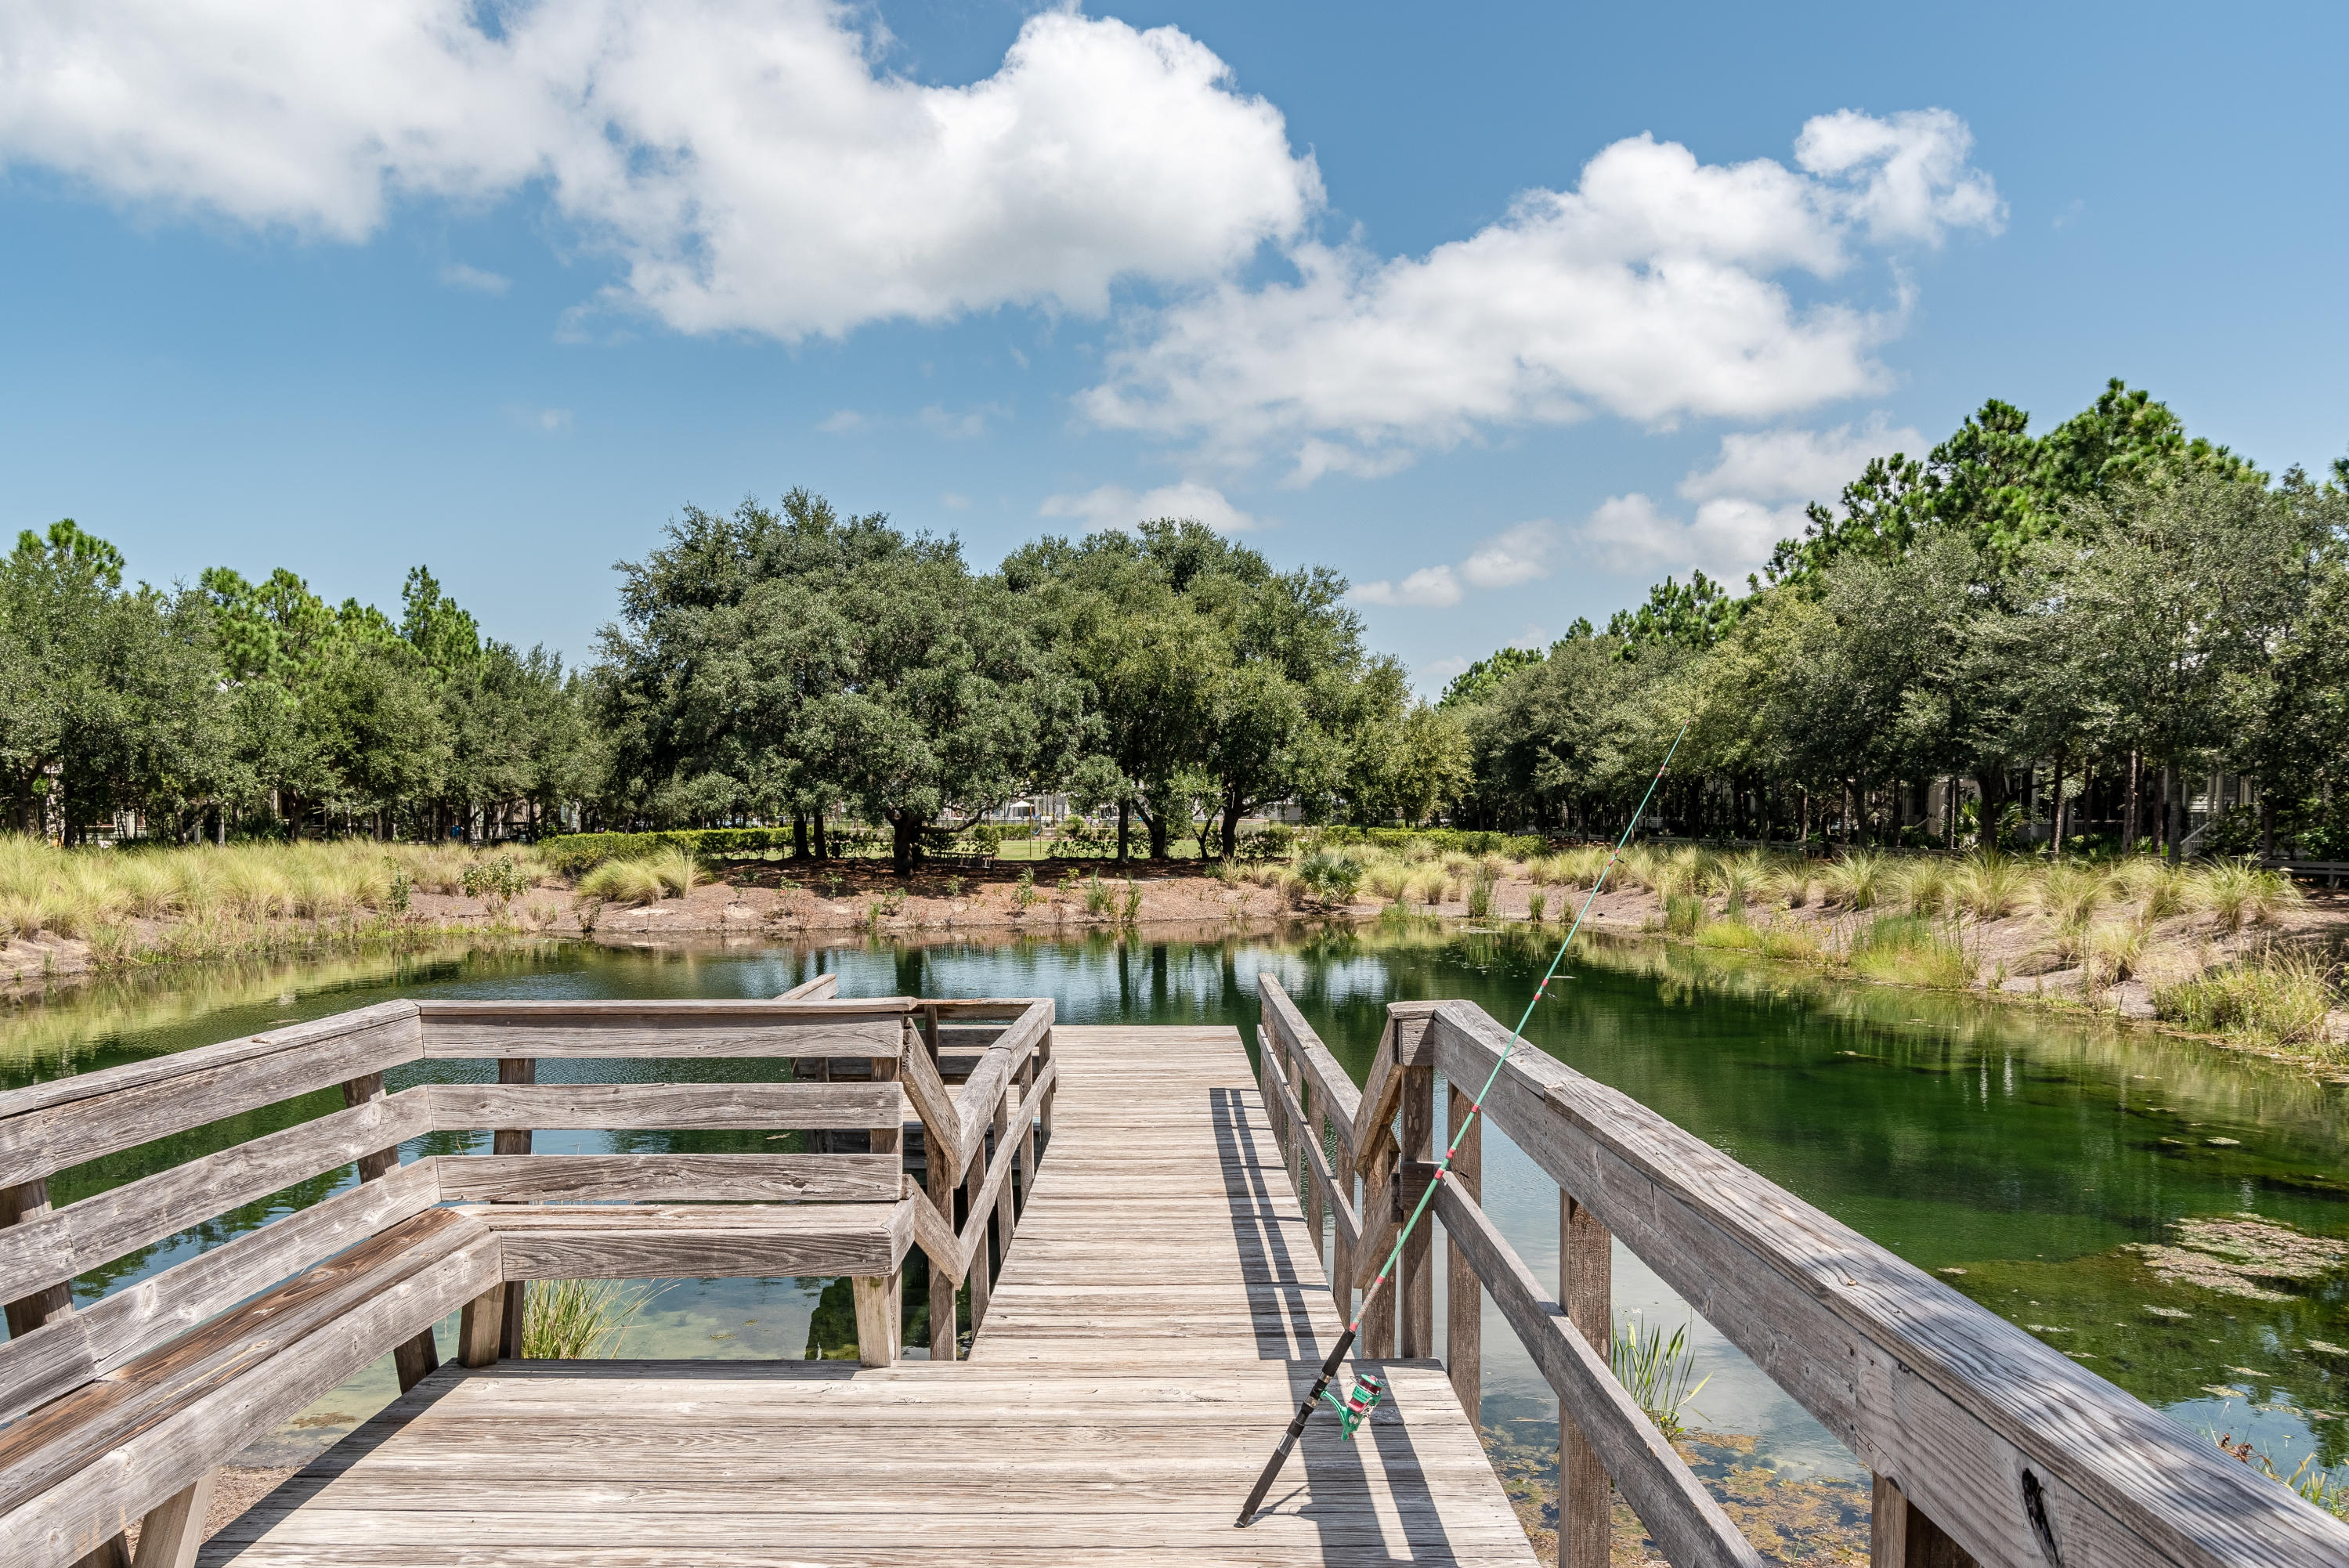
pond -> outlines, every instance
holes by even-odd
[[[2344,1083],[2256,1057],[2009,1005],[1834,982],[1741,955],[1619,940],[1578,947],[1559,995],[1529,1026],[1532,1045],[1637,1099],[2198,1431],[2224,1432],[2263,1448],[2281,1470],[2349,1460],[2349,1197]],[[1252,1039],[1257,975],[1269,969],[1356,1078],[1366,1069],[1390,1000],[1463,997],[1513,1024],[1557,937],[1517,926],[1485,930],[1416,921],[1269,934],[785,947],[530,944],[185,974],[92,988],[0,1014],[0,1088],[116,1065],[397,996],[573,998],[765,997],[824,970],[841,974],[843,995],[1051,995],[1064,1022],[1235,1023]],[[1619,1245],[1616,1307],[1670,1330],[1689,1323],[1700,1387],[1684,1418],[1692,1428],[1733,1438],[1736,1461],[1788,1480],[1861,1480],[1853,1458]],[[663,1281],[636,1318],[623,1349],[632,1356],[802,1357],[824,1281]],[[1488,1305],[1484,1369],[1487,1440],[1527,1466],[1555,1449],[1555,1407],[1530,1362]],[[66,1202],[341,1104],[332,1093],[179,1136],[59,1174],[53,1198]],[[1495,1131],[1485,1141],[1485,1207],[1539,1277],[1555,1278],[1557,1190]],[[77,1300],[89,1302],[349,1183],[347,1170],[160,1243],[77,1282]],[[388,1358],[302,1416],[243,1462],[298,1463],[391,1398]],[[540,1133],[540,1151],[772,1150],[759,1134]],[[771,1063],[639,1064],[647,1078],[761,1076]],[[486,1064],[429,1062],[391,1074],[390,1086],[486,1074]],[[487,1147],[486,1135],[436,1135],[406,1147],[403,1157]],[[543,1076],[612,1077],[610,1063],[545,1064]]]

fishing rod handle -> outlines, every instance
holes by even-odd
[[[1274,1453],[1268,1460],[1237,1516],[1235,1527],[1245,1528],[1249,1525],[1302,1433],[1328,1386],[1336,1376],[1357,1336],[1357,1329],[1349,1326],[1321,1367],[1314,1385],[1304,1398]]]

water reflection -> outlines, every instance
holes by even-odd
[[[2339,1272],[2253,1300],[2158,1279],[2131,1248],[2167,1242],[2178,1218],[2250,1212],[2310,1233],[2349,1235],[2342,1087],[2285,1066],[2075,1018],[1944,995],[1844,984],[1746,955],[1610,940],[1588,944],[1527,1031],[1531,1044],[1664,1115],[2185,1421],[2248,1435],[2292,1462],[2313,1443],[2337,1462],[2349,1438],[2348,1389],[2349,1284]],[[1232,1023],[1252,1035],[1257,975],[1273,972],[1356,1078],[1367,1068],[1390,1000],[1464,997],[1514,1023],[1557,935],[1516,926],[1477,932],[1408,919],[1350,930],[1120,940],[1113,935],[911,944],[491,945],[120,983],[16,1008],[0,1020],[0,1079],[9,1086],[188,1047],[397,995],[557,998],[771,995],[820,972],[838,972],[843,995],[1050,995],[1065,1022]],[[688,1282],[666,1294],[629,1346],[636,1354],[798,1355],[822,1282]],[[1697,1325],[1702,1426],[1761,1437],[1757,1455],[1792,1473],[1852,1475],[1850,1458],[1706,1325]],[[331,1093],[201,1129],[59,1175],[65,1202],[340,1105]],[[1498,1134],[1486,1140],[1486,1208],[1538,1274],[1555,1272],[1557,1190]],[[92,1273],[76,1289],[89,1300],[339,1189],[348,1171],[305,1183]],[[1485,1326],[1487,1418],[1537,1443],[1554,1417],[1546,1389],[1496,1316]],[[548,1079],[765,1076],[773,1063],[548,1063]],[[549,1150],[775,1148],[758,1135],[547,1133]],[[1686,1311],[1636,1259],[1618,1248],[1617,1303],[1679,1324]],[[400,1082],[486,1075],[486,1063],[437,1062],[403,1068]],[[409,1146],[407,1158],[481,1142],[454,1133]]]

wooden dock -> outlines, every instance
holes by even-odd
[[[1058,1026],[1052,998],[838,998],[827,975],[771,1000],[399,1000],[0,1095],[0,1563],[10,1568],[133,1568],[197,1564],[329,1568],[876,1568],[962,1563],[1530,1563],[1533,1555],[1472,1429],[1488,1322],[1506,1327],[1559,1401],[1562,1568],[1611,1568],[1618,1498],[1671,1568],[1765,1568],[1764,1558],[1610,1367],[1611,1260],[1629,1249],[1872,1471],[1872,1568],[2340,1568],[2349,1529],[2030,1336],[1632,1100],[1533,1050],[1468,1001],[1396,1002],[1359,1084],[1269,974],[1259,974],[1256,1072],[1233,1029]],[[533,1281],[728,1276],[851,1280],[861,1362],[521,1360],[518,1308]],[[218,1467],[388,1353],[403,1394],[384,1414],[201,1547]],[[1350,1444],[1322,1417],[1249,1529],[1232,1520],[1354,1297],[1400,1252],[1354,1350],[1387,1370],[1392,1398]],[[1558,1188],[1557,1274],[1539,1278],[1481,1205],[1485,1127]],[[305,1115],[109,1189],[52,1204],[49,1177],[164,1137],[303,1099]],[[189,1228],[329,1173],[333,1194],[80,1304],[68,1283]],[[540,1154],[544,1129],[801,1132],[792,1152]],[[976,1338],[909,1362],[898,1344],[906,1263],[926,1259],[930,1321],[948,1324],[967,1287]],[[644,1059],[787,1062],[739,1081],[645,1082]],[[1424,1196],[1444,1233],[1396,1240],[1398,1214]],[[461,1367],[440,1367],[433,1326],[455,1315]]]
[[[199,1561],[250,1568],[472,1565],[740,1568],[763,1565],[1173,1561],[1262,1564],[1531,1563],[1532,1553],[1438,1362],[1391,1361],[1392,1402],[1353,1443],[1340,1442],[1334,1420],[1316,1421],[1263,1517],[1244,1532],[1232,1523],[1238,1502],[1342,1326],[1237,1034],[1228,1027],[1059,1027],[1053,1032],[1060,1078],[1050,1144],[966,1362],[857,1368],[842,1363],[513,1361],[434,1372],[360,1432],[206,1545]]]

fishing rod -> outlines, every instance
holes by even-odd
[[[1385,1382],[1374,1374],[1359,1373],[1355,1387],[1343,1401],[1328,1391],[1356,1339],[1372,1301],[1395,1270],[1405,1245],[1433,1201],[1433,1195],[1507,1061],[1611,872],[1621,858],[1690,726],[1684,722],[1569,928],[1482,1088],[1474,1099],[1413,1210],[1400,1230],[1387,1261],[1365,1292],[1361,1308],[1342,1334],[1244,1503],[1236,1522],[1240,1529],[1250,1524],[1319,1404],[1326,1399],[1340,1416],[1343,1438],[1349,1441],[1386,1394]]]

